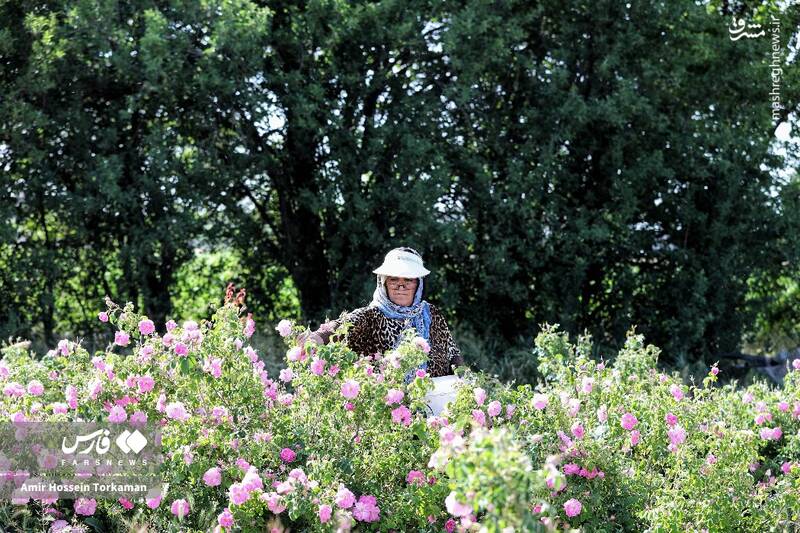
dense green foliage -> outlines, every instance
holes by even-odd
[[[310,322],[365,303],[373,288],[371,270],[391,246],[404,244],[421,250],[431,271],[428,298],[447,310],[452,323],[503,351],[511,345],[529,345],[541,322],[556,322],[574,335],[589,329],[599,352],[619,347],[632,324],[665,350],[664,360],[701,360],[739,347],[744,332],[757,339],[774,331],[797,333],[797,321],[779,310],[775,289],[797,287],[798,175],[785,170],[796,158],[797,145],[774,140],[779,121],[796,121],[800,90],[796,51],[800,9],[771,2],[696,2],[462,1],[183,1],[5,0],[0,3],[0,221],[0,336],[19,335],[50,347],[61,334],[95,337],[94,304],[106,295],[139,303],[156,321],[206,308],[230,280],[247,288],[251,307],[264,318],[300,314]],[[775,119],[770,110],[769,38],[730,40],[728,30],[732,14],[769,24],[769,13],[779,16],[782,108]]]

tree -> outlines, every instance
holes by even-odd
[[[450,318],[485,338],[528,342],[541,322],[557,322],[572,333],[591,330],[601,351],[618,346],[633,323],[671,357],[701,358],[732,349],[766,302],[746,297],[755,278],[767,284],[787,275],[798,250],[790,242],[799,222],[785,211],[795,192],[775,176],[797,153],[775,154],[774,121],[765,87],[771,40],[730,40],[728,16],[781,17],[780,46],[796,47],[799,8],[766,2],[554,2],[323,1],[291,2],[212,1],[201,4],[64,0],[33,8],[20,1],[2,4],[2,53],[0,156],[12,194],[0,208],[8,215],[1,254],[5,331],[23,332],[40,323],[48,336],[80,320],[75,301],[88,310],[103,292],[141,301],[147,313],[160,321],[171,313],[176,272],[197,245],[233,250],[253,309],[268,313],[279,307],[285,276],[296,286],[305,320],[316,321],[367,301],[373,288],[372,268],[393,245],[410,245],[422,251],[433,273],[427,281],[428,297],[446,309]],[[785,54],[781,120],[795,121],[799,86],[795,55]],[[38,282],[17,290],[24,278]]]
[[[254,7],[244,14],[232,3],[218,13],[217,6],[187,5],[176,2],[160,6],[164,12],[179,11],[180,19],[169,20],[154,2],[114,2],[64,1],[33,8],[19,2],[7,2],[0,7],[2,60],[0,118],[3,124],[0,142],[10,195],[3,198],[7,223],[2,258],[11,270],[3,279],[2,293],[14,296],[23,278],[38,284],[4,302],[5,334],[20,334],[37,323],[43,324],[43,341],[52,345],[56,328],[62,333],[74,326],[73,334],[90,334],[97,319],[92,311],[105,294],[143,304],[150,317],[162,323],[172,310],[170,291],[178,267],[191,256],[208,214],[209,197],[217,192],[212,176],[196,164],[195,143],[182,124],[206,109],[196,107],[192,92],[216,74],[202,70],[200,42],[213,37],[219,45],[240,38],[233,33],[242,28],[258,31],[267,11]],[[69,320],[55,328],[56,311]],[[208,61],[219,62],[208,49]]]

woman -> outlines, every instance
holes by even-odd
[[[421,254],[410,248],[402,247],[391,250],[385,257],[383,264],[372,272],[377,275],[377,282],[371,303],[324,325],[308,335],[306,339],[319,344],[326,344],[334,331],[344,322],[352,323],[344,341],[352,350],[363,355],[381,354],[399,345],[406,329],[414,328],[417,335],[425,339],[430,346],[429,361],[421,366],[433,377],[453,374],[452,367],[465,364],[460,352],[453,339],[443,316],[439,310],[422,299],[423,279],[430,272],[424,268]],[[305,343],[306,336],[301,336],[300,342]]]

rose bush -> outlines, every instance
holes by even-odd
[[[575,346],[555,327],[547,326],[537,338],[535,350],[543,380],[537,387],[506,385],[484,374],[466,371],[456,399],[442,416],[426,418],[424,396],[433,383],[422,371],[407,385],[403,376],[426,359],[422,344],[409,335],[396,350],[363,358],[340,343],[348,325],[342,327],[327,346],[293,346],[303,328],[284,320],[275,329],[288,342],[282,370],[270,376],[261,355],[249,344],[257,324],[231,296],[209,321],[157,324],[135,312],[131,303],[122,308],[110,301],[98,318],[114,328],[114,342],[104,353],[90,354],[68,338],[37,361],[22,343],[5,348],[0,370],[0,416],[7,420],[97,420],[112,423],[152,421],[161,426],[164,457],[161,492],[138,499],[22,500],[0,503],[0,522],[27,531],[68,531],[67,527],[116,531],[142,526],[152,531],[376,530],[387,531],[521,531],[570,528],[593,530],[760,530],[797,528],[800,499],[800,370],[790,373],[782,390],[759,384],[740,391],[733,384],[719,387],[714,367],[700,384],[688,386],[657,370],[658,350],[633,333],[612,364],[590,360],[590,340],[582,337]]]
[[[631,333],[613,365],[591,360],[589,339],[581,338],[577,345],[571,345],[566,334],[549,325],[536,338],[536,353],[544,380],[535,391],[528,386],[512,387],[476,374],[474,384],[463,388],[451,410],[451,428],[512,428],[519,442],[527,443],[526,456],[539,465],[554,453],[559,456],[559,471],[567,480],[560,488],[550,477],[551,493],[532,499],[536,511],[551,508],[559,513],[554,524],[547,516],[544,521],[556,527],[581,527],[589,531],[646,530],[768,531],[797,529],[800,511],[800,375],[798,368],[787,376],[783,389],[760,384],[738,391],[734,383],[717,387],[718,371],[714,366],[700,384],[688,387],[656,369],[658,348],[644,345],[642,336]],[[490,407],[497,400],[506,416],[491,416]],[[472,387],[481,391],[477,398]]]
[[[248,343],[256,328],[252,317],[243,315],[240,303],[230,299],[208,322],[168,322],[160,333],[149,318],[136,314],[131,303],[122,308],[110,301],[98,318],[115,328],[114,341],[106,352],[90,355],[77,343],[67,340],[38,361],[21,344],[5,348],[0,375],[2,417],[14,420],[97,420],[112,424],[130,421],[156,421],[161,428],[165,461],[160,470],[164,483],[159,494],[137,499],[19,500],[6,503],[0,511],[0,520],[26,530],[62,530],[70,526],[122,530],[141,524],[154,531],[259,531],[288,528],[313,531],[361,529],[439,531],[452,517],[445,504],[452,480],[428,466],[432,454],[439,446],[438,422],[431,424],[425,417],[424,396],[433,384],[423,371],[405,386],[403,376],[426,359],[422,344],[411,336],[395,351],[363,358],[339,342],[348,326],[342,326],[329,346],[294,347],[298,327],[282,322],[277,328],[289,346],[280,375],[270,376],[260,356]],[[466,515],[464,521],[478,522],[475,516]]]

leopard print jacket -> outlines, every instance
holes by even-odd
[[[397,337],[403,329],[404,320],[387,318],[377,307],[363,307],[344,314],[338,319],[326,324],[315,332],[327,345],[334,330],[345,322],[353,323],[343,341],[355,352],[364,355],[381,354],[392,348]],[[434,377],[454,374],[450,365],[456,366],[465,364],[460,352],[452,337],[444,317],[435,306],[430,305],[431,320],[429,336],[430,348],[428,366],[428,374]]]

